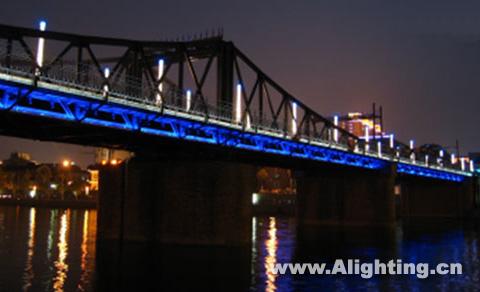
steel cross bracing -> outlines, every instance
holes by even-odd
[[[363,141],[314,111],[290,94],[265,74],[247,57],[230,42],[223,41],[220,36],[182,42],[148,42],[84,36],[0,25],[0,84],[1,96],[0,109],[5,110],[133,131],[225,146],[374,169],[382,168],[390,161],[398,161],[397,172],[456,181],[460,181],[472,173],[453,169],[446,164],[432,165],[395,156],[387,150],[383,153],[370,152]],[[45,47],[43,59],[39,61],[39,38],[44,41]]]

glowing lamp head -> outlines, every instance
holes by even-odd
[[[72,163],[68,160],[64,160],[62,163],[63,167],[69,167],[71,164]]]
[[[164,73],[164,59],[159,59],[158,62],[158,78],[159,80],[163,77]]]
[[[46,29],[46,25],[47,25],[46,21],[43,20],[39,22],[39,27],[40,31],[45,31]]]
[[[191,106],[191,90],[187,90],[186,93],[186,110],[189,111]]]
[[[257,205],[259,201],[259,197],[257,193],[253,193],[252,196],[252,203],[253,205]]]
[[[110,74],[110,68],[106,67],[105,69],[104,67],[104,74],[105,78],[109,78]]]
[[[37,193],[37,186],[33,186],[29,193],[30,198],[32,198],[32,199],[36,197]]]

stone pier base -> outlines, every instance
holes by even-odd
[[[343,225],[348,226],[392,225],[395,221],[394,185],[395,179],[395,173],[393,168],[389,168],[379,171],[358,169],[310,170],[297,173],[297,188],[298,198],[297,215],[299,224]]]
[[[107,166],[100,170],[100,187],[98,225],[98,240],[117,240],[195,245],[219,245],[232,246],[249,244],[251,240],[251,217],[252,213],[251,194],[256,190],[256,167],[244,164],[229,162],[172,159],[154,160],[140,157],[136,157],[117,167]]]
[[[434,180],[417,177],[402,177],[398,183],[401,198],[400,211],[402,218],[425,217],[463,218],[470,215],[474,207],[474,198],[475,200],[474,185],[472,179],[466,178],[463,183],[438,180]]]

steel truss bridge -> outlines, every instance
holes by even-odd
[[[452,161],[441,152],[428,154],[396,140],[390,141],[375,137],[367,141],[359,138],[338,126],[338,121],[323,117],[273,80],[231,42],[225,41],[220,34],[182,41],[140,41],[68,34],[46,30],[46,23],[42,22],[39,30],[4,25],[0,25],[0,112],[40,117],[99,127],[112,128],[155,136],[164,137],[290,157],[370,169],[380,169],[391,163],[396,163],[398,173],[459,182],[472,175],[472,170],[463,163]]]

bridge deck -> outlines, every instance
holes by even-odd
[[[28,115],[33,115],[104,127],[109,127],[129,131],[138,131],[147,135],[153,135],[240,149],[248,151],[255,151],[370,169],[381,169],[389,163],[397,163],[397,172],[409,175],[414,175],[459,182],[472,173],[434,165],[427,165],[419,161],[413,162],[407,159],[385,154],[373,153],[357,147],[351,149],[347,146],[332,141],[289,136],[269,128],[255,127],[248,128],[215,115],[205,115],[199,112],[186,111],[181,107],[170,105],[159,106],[154,103],[150,103],[111,92],[105,93],[100,90],[49,78],[45,78],[19,71],[3,68],[0,74],[0,88],[2,95],[0,99],[0,109]]]

